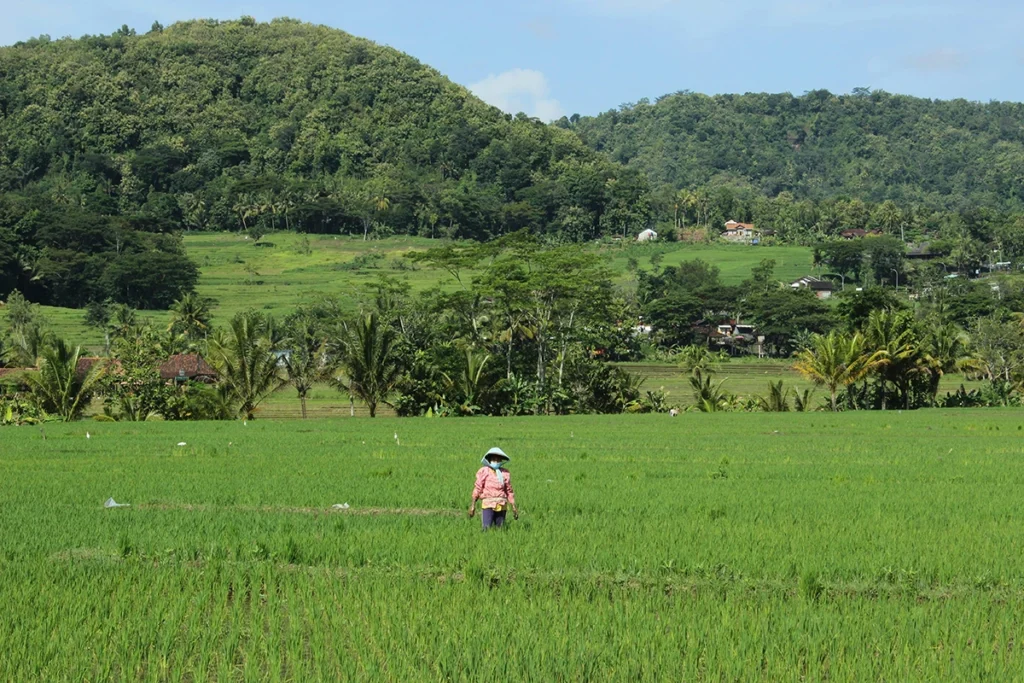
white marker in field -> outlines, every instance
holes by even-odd
[[[89,439],[91,439],[91,436],[89,432],[87,431],[85,436],[86,436],[87,441]]]
[[[394,435],[394,439],[396,443],[396,445],[400,446],[400,442],[399,437],[397,434],[397,432],[395,432]]]
[[[178,447],[183,447],[187,445],[187,443],[183,441],[177,444]]]

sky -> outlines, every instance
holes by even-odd
[[[932,98],[1024,101],[1024,43],[1017,38],[1024,27],[1024,3],[1007,0],[647,0],[454,0],[430,2],[425,0],[179,0],[159,3],[146,0],[0,0],[0,46],[44,34],[54,38],[109,33],[124,24],[144,33],[156,19],[165,25],[192,18],[230,19],[249,14],[262,22],[281,15],[338,28],[409,53],[508,113],[524,112],[547,121],[575,113],[592,115],[627,104],[683,90],[707,93],[790,92],[796,95],[823,88],[839,94],[861,87]]]

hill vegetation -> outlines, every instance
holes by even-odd
[[[50,41],[46,36],[0,50],[0,297],[16,286],[36,301],[71,307],[106,298],[144,308],[161,307],[194,284],[194,276],[172,233],[177,230],[246,229],[257,239],[269,229],[289,228],[307,232],[387,235],[393,232],[481,240],[522,229],[567,240],[586,240],[601,232],[632,232],[648,222],[645,179],[585,147],[575,135],[528,118],[506,116],[411,57],[335,30],[284,19],[262,25],[247,18],[231,22],[191,21],[137,35],[126,26],[112,35]],[[138,286],[155,272],[181,281],[154,294]]]
[[[687,92],[665,96],[653,104],[645,101],[568,124],[590,145],[648,173],[653,181],[686,188],[718,183],[747,186],[768,197],[789,191],[796,199],[857,198],[877,204],[887,200],[939,209],[954,209],[973,206],[1016,211],[1024,209],[1024,186],[1015,181],[1024,171],[1024,105],[1016,103],[978,103],[961,100],[940,101],[859,89],[850,95],[835,95],[822,89],[799,96],[761,93],[709,96]]]
[[[708,228],[715,236],[725,220],[751,221],[775,231],[781,241],[812,244],[850,229],[875,229],[909,240],[943,240],[945,254],[959,247],[966,255],[960,260],[983,264],[986,245],[1004,250],[1004,257],[1024,254],[1024,114],[1024,104],[995,102],[937,101],[857,88],[851,95],[835,95],[822,89],[799,96],[760,93],[712,96],[683,92],[615,109],[595,117],[564,119],[556,125],[575,131],[593,148],[649,176],[656,189],[656,212],[661,223]]]

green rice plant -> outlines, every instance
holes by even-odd
[[[478,418],[447,420],[325,420],[210,423],[87,423],[46,425],[45,440],[38,429],[8,428],[0,454],[0,573],[0,669],[5,679],[234,680],[412,679],[663,680],[666,672],[691,680],[1018,680],[1024,673],[1024,656],[1016,646],[1022,621],[1014,606],[1024,594],[1024,558],[1008,550],[1024,543],[1015,488],[1024,474],[1014,443],[1021,420],[1013,411],[948,410],[907,413],[754,413]],[[481,533],[478,519],[466,519],[464,505],[482,453],[495,444],[508,451],[521,515],[504,533]],[[103,509],[109,496],[131,507]]]

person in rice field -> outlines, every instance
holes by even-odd
[[[514,518],[518,519],[519,514],[511,481],[510,472],[503,467],[511,460],[500,448],[491,448],[482,459],[483,466],[477,472],[468,517],[474,517],[477,500],[481,501],[482,526],[484,530],[494,527],[503,527],[508,507],[512,509]]]

